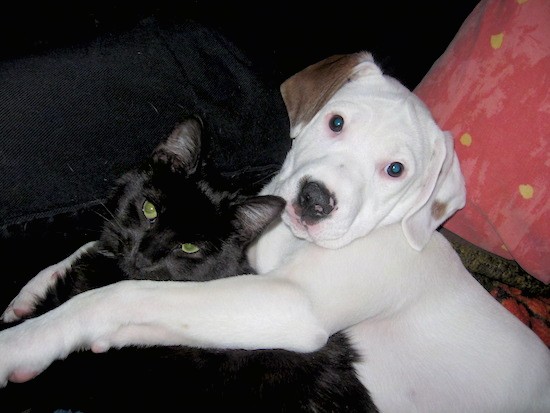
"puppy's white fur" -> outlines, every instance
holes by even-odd
[[[0,384],[28,379],[56,360],[81,347],[98,351],[129,345],[175,344],[252,349],[279,347],[306,352],[322,347],[329,335],[344,328],[363,357],[356,370],[382,412],[550,412],[550,351],[534,333],[511,314],[472,278],[447,240],[435,229],[465,203],[464,184],[450,136],[439,129],[421,101],[395,80],[383,74],[367,52],[350,55],[335,56],[304,69],[286,81],[281,89],[289,114],[294,144],[281,170],[263,192],[281,195],[288,201],[283,221],[264,234],[249,255],[264,277],[246,275],[203,283],[127,281],[81,294],[47,314],[0,333]],[[317,222],[306,221],[297,206],[303,181],[321,182],[330,194],[334,209]],[[394,161],[406,166],[402,175],[391,178],[386,169]],[[335,114],[343,117],[343,129],[335,133],[329,126]],[[17,306],[17,297],[7,313]]]

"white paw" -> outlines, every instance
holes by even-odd
[[[0,387],[5,387],[9,381],[18,383],[30,380],[42,372],[55,360],[65,358],[68,351],[58,328],[48,328],[42,325],[43,320],[39,317],[25,321],[21,324],[2,331],[0,335],[0,371]]]
[[[96,242],[89,242],[81,247],[68,257],[61,261],[42,270],[27,283],[10,303],[0,317],[0,321],[8,323],[22,319],[32,314],[36,303],[39,299],[45,296],[48,289],[56,283],[58,279],[63,278],[70,267],[82,254],[90,249]]]
[[[34,309],[35,303],[46,294],[48,288],[56,283],[57,279],[64,276],[66,271],[71,266],[64,261],[48,267],[41,271],[27,283],[10,303],[1,316],[2,322],[10,322],[19,320],[31,314]]]
[[[37,317],[28,319],[17,325],[0,331],[0,387],[6,386],[8,381],[17,382],[28,381],[46,369],[52,362],[66,358],[69,353],[79,350],[88,349],[95,343],[94,350],[99,352],[109,348],[109,337],[121,327],[120,322],[113,323],[113,317],[117,314],[112,310],[119,307],[119,303],[114,299],[121,296],[119,289],[103,287],[103,289],[95,289],[84,292],[76,296],[59,306]],[[102,299],[104,295],[107,303],[113,302],[114,306],[105,305]]]

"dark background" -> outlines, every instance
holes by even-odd
[[[0,14],[0,32],[5,56],[25,55],[31,52],[46,50],[51,47],[74,45],[94,39],[98,34],[123,32],[131,29],[142,19],[155,15],[159,20],[178,22],[191,19],[216,28],[234,42],[278,83],[306,66],[332,54],[354,52],[362,49],[371,51],[389,73],[394,75],[410,88],[414,88],[433,63],[446,48],[465,19],[479,1],[465,0],[450,2],[413,2],[404,0],[359,2],[346,1],[329,3],[296,1],[280,1],[246,4],[238,2],[183,1],[166,4],[154,2],[127,4],[112,2],[97,5],[88,3],[30,5],[25,3],[11,5],[13,9]]]

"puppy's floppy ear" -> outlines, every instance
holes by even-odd
[[[433,154],[424,177],[424,182],[415,206],[407,214],[402,221],[402,225],[404,233],[411,246],[417,250],[421,250],[426,245],[434,231],[445,221],[465,205],[466,195],[465,184],[453,143],[453,138],[449,132],[439,131],[434,141],[434,149]]]
[[[335,55],[309,66],[292,76],[282,83],[280,90],[290,119],[290,134],[292,138],[296,137],[305,125],[311,121],[315,115],[327,102],[345,83],[354,79],[366,69],[380,73],[380,69],[374,62],[371,54],[367,52],[359,52],[354,54],[340,55]]]

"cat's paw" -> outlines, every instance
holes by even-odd
[[[0,322],[9,323],[28,317],[33,313],[36,302],[44,297],[48,289],[52,286],[60,279],[64,277],[67,271],[76,260],[95,245],[95,240],[85,244],[68,257],[61,261],[42,270],[26,284],[9,304],[0,317]]]
[[[45,295],[49,287],[55,284],[58,279],[64,276],[70,264],[64,260],[41,271],[26,284],[9,304],[1,316],[0,320],[6,323],[20,320],[31,315],[34,310],[36,302]]]

